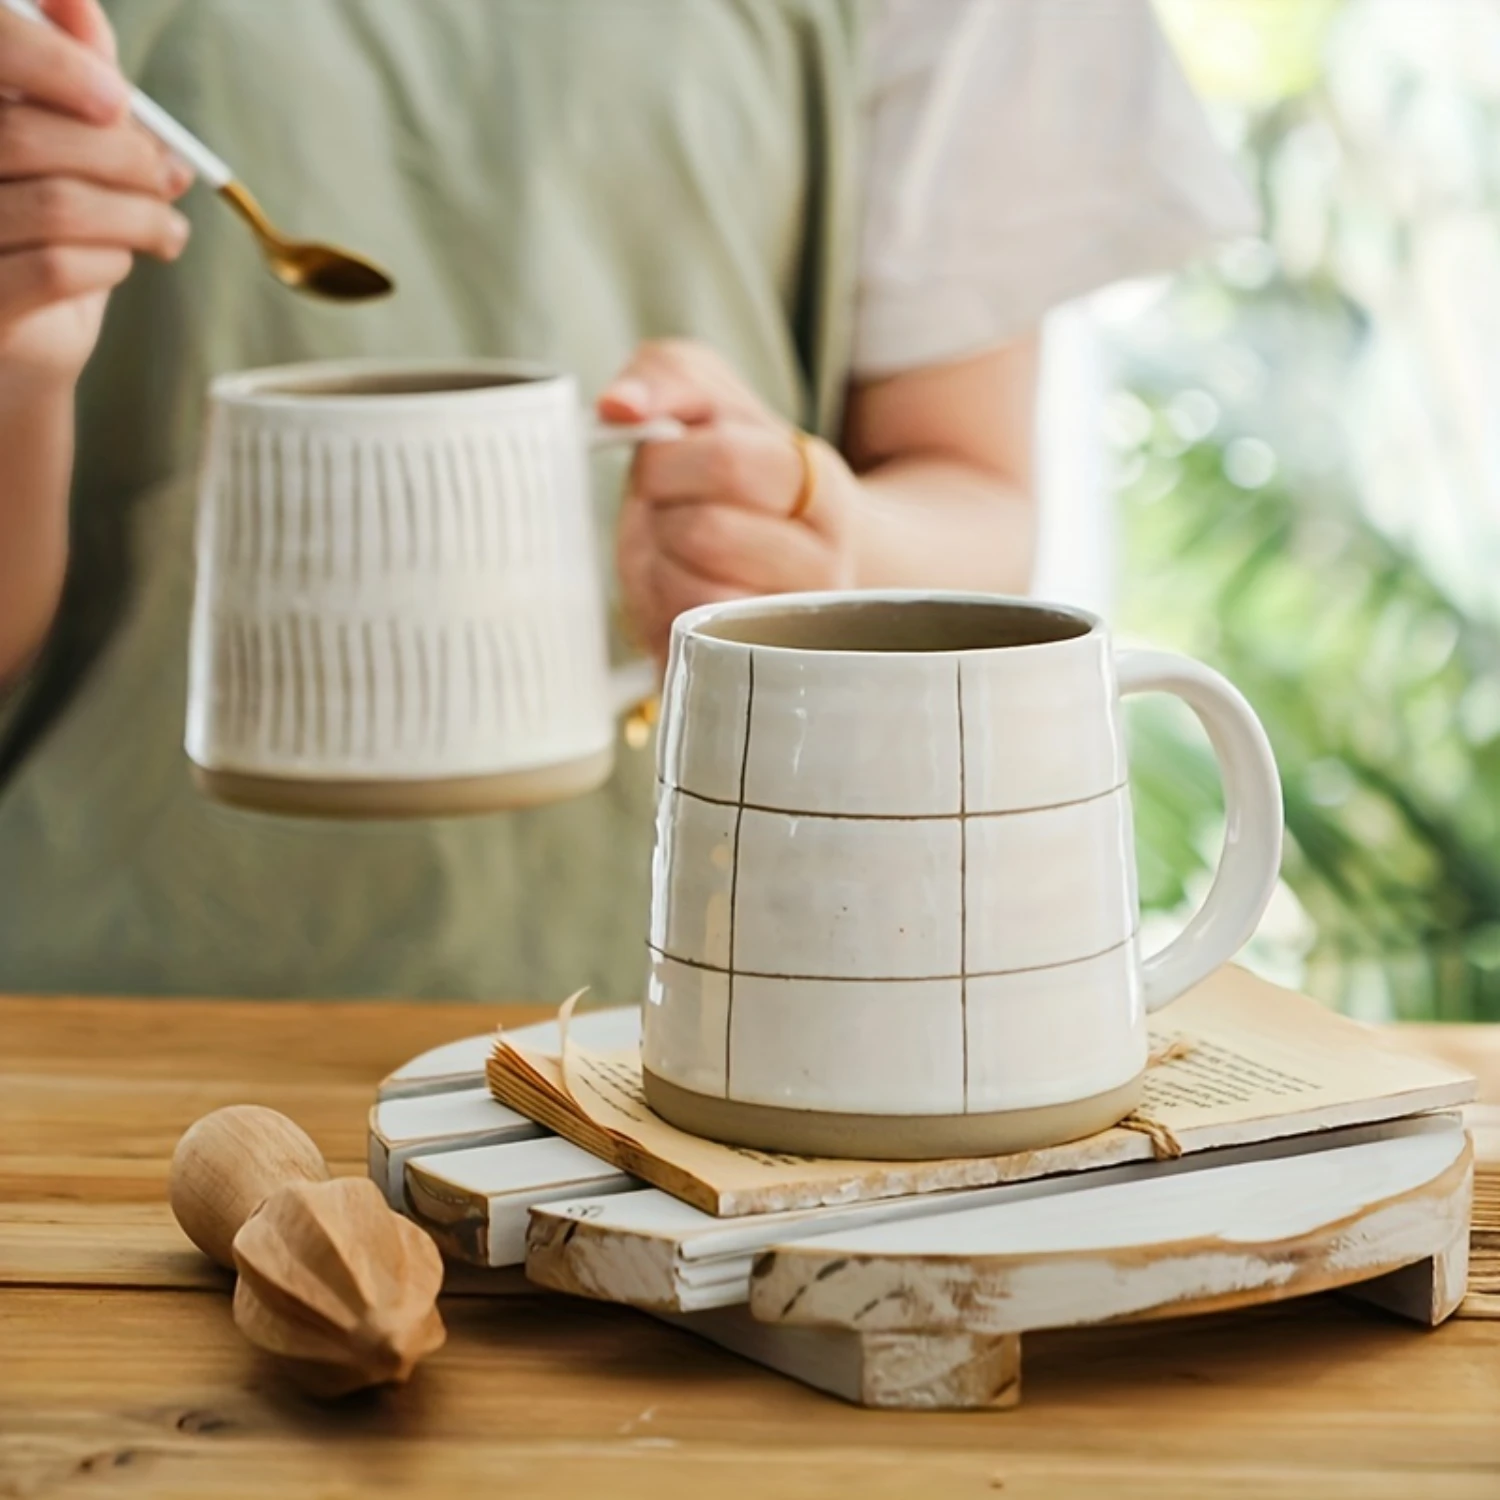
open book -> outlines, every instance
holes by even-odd
[[[493,1097],[629,1176],[651,1184],[708,1214],[727,1218],[997,1185],[1328,1131],[1451,1108],[1475,1097],[1475,1079],[1449,1063],[1410,1054],[1391,1039],[1327,1010],[1317,1003],[1229,965],[1174,1005],[1151,1032],[1152,1056],[1142,1106],[1122,1125],[1082,1141],[1015,1155],[930,1162],[883,1163],[794,1157],[714,1144],[669,1126],[648,1109],[641,1091],[638,1047],[593,1051],[565,1038],[560,1056],[504,1032],[497,1038],[485,1069]]]

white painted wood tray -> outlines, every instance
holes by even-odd
[[[370,1170],[393,1204],[428,1228],[451,1259],[490,1268],[523,1264],[530,1279],[557,1290],[637,1306],[810,1385],[867,1406],[924,1409],[1006,1406],[1020,1400],[1021,1335],[1032,1330],[1216,1311],[1342,1288],[1428,1327],[1448,1318],[1464,1297],[1473,1173],[1471,1144],[1457,1113],[1429,1114],[1184,1158],[987,1188],[735,1219],[717,1219],[631,1178],[493,1101],[484,1090],[483,1066],[494,1039],[485,1035],[439,1048],[407,1064],[383,1084],[370,1121]],[[573,1021],[579,1044],[608,1049],[636,1024],[633,1014],[603,1011]],[[550,1024],[527,1029],[528,1039],[545,1046]]]

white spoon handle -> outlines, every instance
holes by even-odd
[[[131,113],[139,123],[192,168],[199,178],[218,190],[233,180],[234,174],[221,159],[157,103],[139,90],[131,87]]]
[[[200,178],[217,190],[233,180],[234,174],[222,160],[175,119],[142,92],[132,87],[130,91],[130,105],[132,116],[150,133],[186,162]],[[43,12],[30,0],[0,0],[0,5],[23,17],[45,24],[51,24]]]

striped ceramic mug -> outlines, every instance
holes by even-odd
[[[655,687],[649,663],[609,671],[601,569],[589,496],[586,454],[590,448],[676,435],[676,423],[615,427],[587,422],[572,377],[511,360],[328,362],[232,374],[214,382],[200,495],[186,746],[198,782],[218,798],[265,810],[351,816],[431,816],[517,806],[577,794],[603,783],[612,768],[617,713]]]
[[[1243,697],[1222,677],[1195,661],[1155,651],[1114,651],[1103,624],[1080,611],[988,596],[873,593],[790,597],[707,606],[677,620],[664,692],[643,1066],[647,1097],[662,1116],[694,1132],[767,1149],[874,1158],[958,1155],[1029,1149],[1102,1130],[1135,1107],[1147,1059],[1146,1014],[1168,1004],[1235,954],[1260,919],[1277,880],[1283,822],[1279,780],[1264,730]],[[1206,726],[1223,774],[1229,833],[1207,900],[1180,937],[1156,954],[1139,954],[1137,880],[1119,696],[1158,690],[1181,696]]]

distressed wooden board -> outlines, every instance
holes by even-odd
[[[448,1255],[477,1266],[497,1268],[520,1264],[524,1259],[527,1214],[535,1204],[559,1198],[627,1191],[638,1184],[558,1137],[548,1137],[414,1157],[405,1164],[406,1208]]]
[[[664,1320],[745,1358],[856,1405],[889,1409],[939,1411],[1014,1407],[1020,1400],[1021,1340],[1013,1335],[880,1333],[863,1335],[851,1331],[768,1324],[755,1320],[743,1306],[685,1315],[663,1315]]]
[[[1065,1198],[1032,1200],[818,1237],[768,1251],[757,1263],[750,1290],[750,1311],[764,1321],[875,1331],[963,1330],[1002,1333],[1224,1309],[1345,1286],[1439,1255],[1466,1256],[1473,1163],[1469,1140],[1457,1122],[1441,1118],[1413,1121],[1408,1135],[1278,1161],[1242,1163],[1194,1174],[1086,1189]]]
[[[1362,1147],[1385,1152],[1372,1172],[1389,1192],[1374,1205],[1364,1200],[1343,1214],[1343,1246],[1319,1243],[1317,1230],[1334,1233],[1326,1218],[1289,1236],[1285,1203],[1272,1216],[1281,1263],[1247,1280],[1244,1249],[1220,1257],[1216,1272],[1197,1267],[1205,1283],[1197,1295],[1129,1293],[1124,1311],[1085,1307],[1069,1318],[1054,1311],[1040,1326],[1172,1315],[1287,1297],[1376,1277],[1367,1299],[1424,1322],[1440,1321],[1453,1312],[1453,1289],[1463,1284],[1472,1168],[1457,1115],[1392,1121],[1238,1148],[1173,1163],[1133,1163],[1076,1178],[1056,1179],[726,1222],[622,1177],[581,1196],[557,1190],[568,1171],[607,1171],[606,1163],[575,1147],[566,1171],[540,1167],[542,1156],[568,1146],[556,1137],[501,1147],[465,1148],[460,1130],[442,1138],[444,1153],[413,1157],[402,1174],[392,1171],[388,1138],[371,1162],[391,1193],[404,1174],[406,1206],[451,1251],[498,1267],[523,1253],[522,1222],[530,1217],[528,1271],[542,1285],[610,1300],[629,1300],[721,1346],[856,1404],[905,1409],[953,1410],[1012,1404],[1019,1399],[1021,1319],[997,1328],[951,1301],[945,1323],[930,1306],[901,1325],[838,1323],[810,1313],[804,1321],[767,1320],[747,1277],[759,1250],[769,1279],[778,1257],[848,1235],[941,1225],[996,1209],[1160,1186],[1178,1178],[1224,1177],[1237,1167],[1297,1174],[1307,1153],[1328,1156],[1322,1179],[1346,1181],[1349,1153]],[[1417,1195],[1401,1172],[1430,1186],[1432,1160],[1407,1161],[1447,1136],[1449,1191],[1430,1192],[1421,1212],[1392,1207],[1387,1198]],[[466,1109],[472,1089],[401,1102],[418,1132],[445,1111]],[[538,1158],[529,1175],[511,1171],[516,1152],[530,1146]],[[812,1272],[814,1286],[840,1279],[824,1257]],[[1123,1247],[1149,1260],[1149,1239]],[[1222,1195],[1226,1202],[1244,1198],[1241,1180]],[[1178,1192],[1179,1203],[1196,1204],[1202,1194]],[[1203,1262],[1202,1245],[1178,1258]]]
[[[1210,1153],[1163,1163],[1139,1163],[1068,1176],[956,1192],[734,1219],[719,1219],[652,1188],[608,1197],[539,1204],[532,1213],[526,1255],[528,1274],[539,1286],[655,1310],[685,1312],[734,1305],[747,1299],[753,1257],[769,1248],[847,1228],[928,1218],[965,1209],[1058,1196],[1107,1185],[1210,1170],[1238,1162],[1275,1159],[1399,1136],[1410,1128],[1408,1121],[1396,1121]]]
[[[485,1062],[492,1048],[496,1033],[491,1032],[440,1045],[410,1060],[383,1079],[377,1087],[377,1101],[382,1102],[421,1097],[450,1090],[469,1089],[483,1085]]]
[[[542,1127],[497,1103],[483,1086],[382,1100],[371,1108],[369,1120],[369,1173],[393,1207],[400,1209],[404,1201],[404,1167],[413,1157],[434,1155],[446,1151],[539,1138],[546,1134]]]
[[[1460,1310],[1465,1302],[1469,1248],[1467,1234],[1455,1234],[1448,1244],[1430,1257],[1344,1289],[1349,1296],[1376,1305],[1418,1324],[1434,1328]]]

